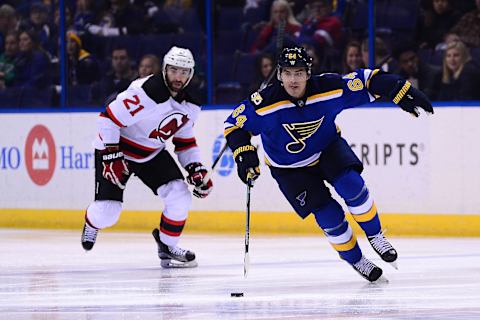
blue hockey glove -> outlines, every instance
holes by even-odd
[[[396,89],[394,89],[391,98],[393,102],[401,107],[405,111],[410,113],[416,117],[420,115],[418,108],[424,109],[427,113],[433,114],[434,112],[433,108],[428,98],[424,93],[417,89],[413,87],[409,81],[400,80],[397,83]]]
[[[235,151],[233,155],[236,163],[237,163],[237,169],[238,175],[243,182],[247,184],[247,177],[253,181],[254,181],[260,176],[259,159],[255,147],[251,145],[246,145],[238,147]]]

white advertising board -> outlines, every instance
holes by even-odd
[[[476,119],[480,119],[480,107],[443,107],[437,108],[434,116],[415,119],[406,113],[394,108],[363,108],[344,111],[336,121],[342,130],[342,134],[365,165],[364,177],[382,213],[433,213],[480,214],[480,152],[477,147],[480,130]],[[92,142],[96,128],[95,119],[98,113],[44,113],[40,114],[0,114],[3,130],[0,140],[0,208],[51,209],[84,209],[92,201],[94,193],[94,168]],[[214,175],[214,191],[207,199],[194,199],[192,210],[223,211],[242,211],[245,205],[245,187],[236,176],[236,170],[230,150],[223,156]],[[210,166],[223,143],[223,121],[230,111],[218,110],[214,111],[203,111],[195,127],[198,143],[202,150],[202,156],[206,164]],[[262,175],[255,186],[252,196],[255,211],[287,212],[292,210],[281,194],[267,167],[262,166]],[[162,202],[134,176],[126,188],[124,206],[125,210],[161,210]],[[259,144],[261,149],[260,139],[255,138],[254,143]]]

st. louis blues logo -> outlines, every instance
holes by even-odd
[[[291,153],[299,153],[304,149],[306,145],[305,140],[313,135],[318,129],[323,122],[324,116],[321,119],[309,122],[287,124],[283,124],[283,126],[291,137],[292,137],[294,141],[287,144],[286,146],[286,150]]]
[[[180,113],[173,113],[164,118],[158,126],[158,128],[154,130],[150,133],[149,138],[159,139],[163,142],[172,136],[182,127],[189,121],[187,115]]]
[[[296,200],[298,200],[301,207],[305,206],[306,202],[305,200],[307,195],[307,191],[305,190],[296,197]]]

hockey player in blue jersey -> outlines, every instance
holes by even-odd
[[[387,97],[404,110],[418,117],[420,108],[431,114],[433,109],[427,97],[408,82],[398,76],[377,70],[360,69],[347,75],[331,74],[311,75],[312,60],[301,46],[283,49],[278,61],[277,81],[238,104],[225,122],[225,135],[229,146],[233,151],[239,177],[246,183],[253,182],[260,174],[259,161],[255,147],[250,142],[251,135],[260,135],[265,155],[265,161],[284,195],[300,217],[305,218],[311,213],[338,254],[368,281],[376,281],[382,274],[382,270],[363,255],[342,208],[332,197],[324,181],[332,185],[345,202],[352,216],[364,231],[371,245],[384,261],[395,265],[397,252],[383,234],[375,203],[361,175],[363,166],[346,141],[342,138],[334,121],[337,115],[343,110],[374,101],[378,97]]]

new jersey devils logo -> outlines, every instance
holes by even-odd
[[[154,130],[150,133],[149,138],[158,139],[162,141],[165,141],[172,136],[182,127],[189,121],[187,115],[179,113],[173,113],[164,118],[159,125],[158,129]]]

